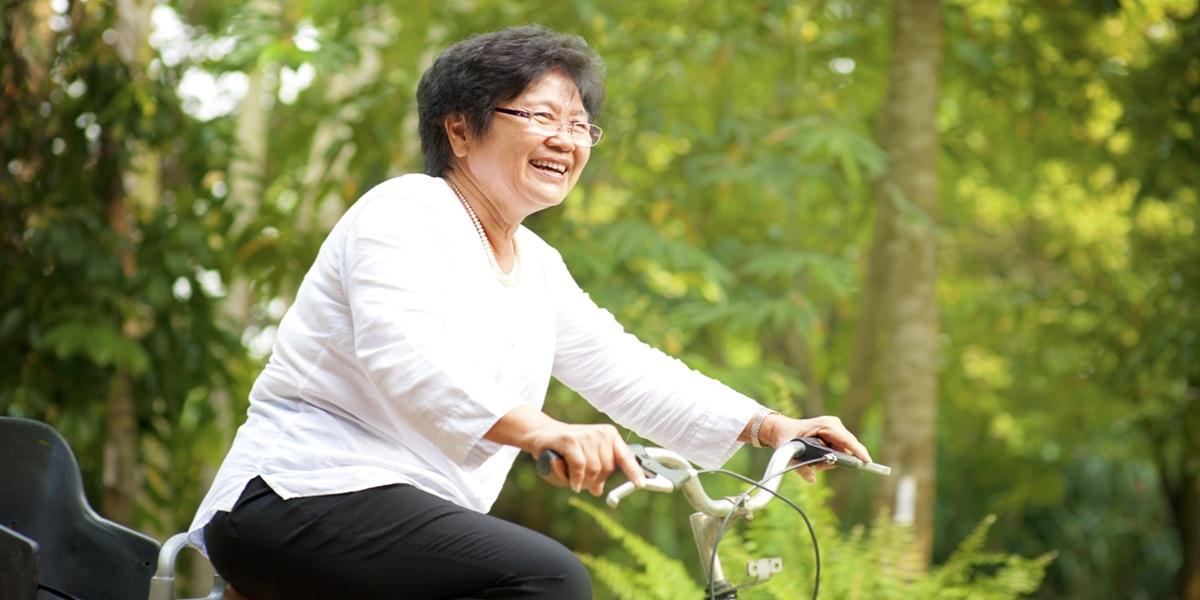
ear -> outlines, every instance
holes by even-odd
[[[471,137],[469,131],[470,129],[466,117],[461,113],[453,113],[445,118],[444,123],[444,127],[453,153],[455,157],[462,158],[466,156],[470,143]]]

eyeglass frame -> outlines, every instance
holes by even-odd
[[[547,128],[539,130],[549,135],[557,135],[567,128],[570,138],[578,143],[574,134],[571,130],[577,125],[583,125],[587,127],[588,135],[591,142],[588,146],[593,147],[598,144],[603,134],[603,129],[594,124],[581,121],[559,121],[556,116],[551,113],[540,111],[535,112],[518,109],[499,107],[495,107],[494,111],[503,114],[524,118],[531,128]],[[538,120],[538,116],[545,116],[554,123],[543,123]]]

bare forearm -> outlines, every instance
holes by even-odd
[[[526,452],[533,454],[542,449],[537,446],[535,433],[554,425],[561,425],[561,423],[542,412],[530,406],[519,406],[503,416],[496,423],[483,437],[488,440],[500,444],[514,446]]]
[[[612,425],[602,424],[577,425],[563,423],[530,406],[519,406],[500,418],[483,437],[495,443],[513,446],[536,456],[546,449],[553,449],[561,455],[566,464],[566,471],[556,473],[577,492],[585,488],[595,495],[601,495],[605,481],[615,468],[620,468],[639,486],[644,483],[642,472],[633,454]]]

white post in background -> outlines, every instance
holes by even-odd
[[[916,479],[911,475],[906,475],[898,481],[893,516],[894,522],[904,526],[912,526],[915,521],[916,509],[917,487]]]

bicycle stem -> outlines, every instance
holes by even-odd
[[[698,512],[692,514],[689,519],[705,579],[711,581],[714,588],[719,590],[723,585],[728,586],[720,560],[712,560],[712,555],[715,550],[723,519]],[[713,572],[709,573],[710,564]]]

